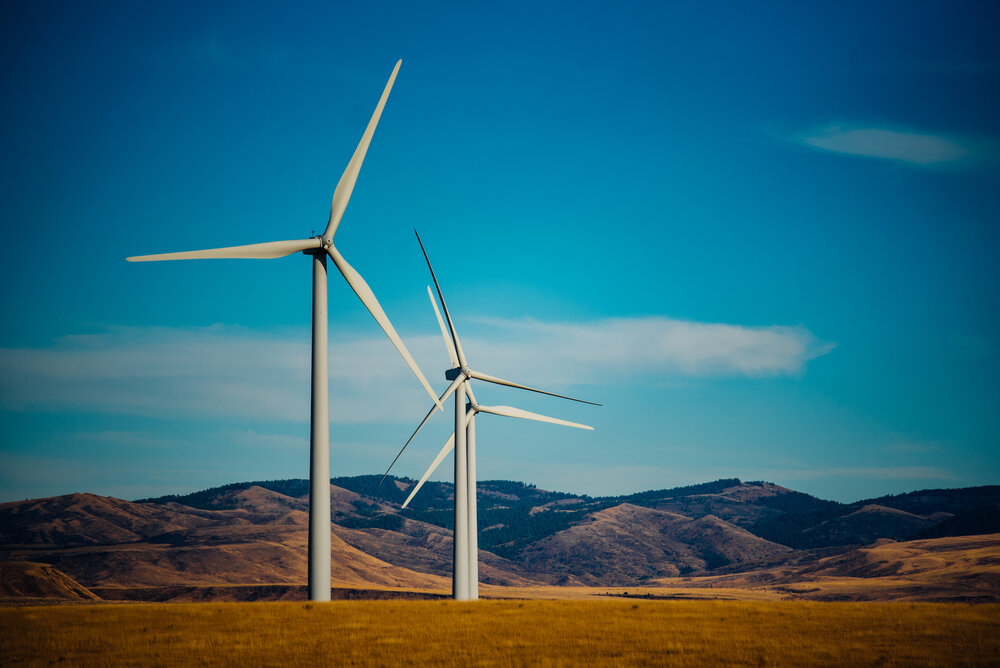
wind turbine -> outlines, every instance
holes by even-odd
[[[545,416],[509,406],[483,406],[476,401],[470,381],[475,379],[593,405],[598,404],[515,383],[473,370],[469,366],[438,282],[425,249],[417,233],[417,238],[422,250],[448,323],[447,330],[429,286],[428,293],[442,333],[452,366],[445,375],[452,383],[439,399],[442,403],[454,392],[455,398],[455,425],[453,433],[402,506],[405,508],[423,484],[454,447],[455,453],[454,535],[453,548],[453,595],[456,600],[478,600],[478,530],[476,493],[475,416],[480,412],[516,418],[545,422],[589,430],[594,429],[589,426]],[[431,409],[395,458],[384,476],[383,480],[412,440],[433,414],[436,406]]]
[[[367,283],[333,245],[333,239],[349,200],[369,145],[401,64],[401,60],[396,63],[372,116],[354,153],[335,188],[328,224],[323,234],[309,239],[278,241],[239,246],[182,252],[128,257],[129,262],[223,258],[268,259],[283,257],[299,252],[312,256],[313,293],[312,312],[312,383],[311,390],[309,541],[308,576],[309,599],[313,601],[329,601],[331,594],[331,532],[328,351],[328,313],[326,260],[328,255],[347,282],[389,338],[435,403],[437,408],[443,411],[441,403],[394,328]]]

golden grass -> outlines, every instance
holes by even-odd
[[[623,587],[593,586],[545,586],[519,587],[480,585],[480,595],[484,598],[538,600],[606,600],[610,596],[622,596],[632,598],[705,600],[741,600],[750,601],[781,600],[791,598],[788,594],[764,587],[746,588],[714,586],[710,587],[658,586],[627,586]]]
[[[631,600],[458,602],[447,601],[346,601],[312,605],[304,602],[104,605],[0,608],[0,661],[5,665],[273,665],[428,665],[439,666],[724,665],[931,666],[996,665],[1000,659],[1000,605],[904,603],[824,603],[789,601],[635,601]]]

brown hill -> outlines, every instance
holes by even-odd
[[[560,584],[591,584],[628,585],[656,576],[669,576],[724,565],[737,560],[741,563],[769,560],[792,551],[788,548],[769,542],[712,515],[697,520],[675,513],[624,503],[589,515],[587,520],[535,543],[525,549],[522,563],[529,572],[558,574]]]
[[[61,571],[48,564],[24,561],[0,562],[0,598],[18,598],[22,597],[82,600],[99,600],[98,596]]]
[[[678,530],[676,536],[698,550],[705,561],[707,569],[722,566],[738,565],[742,567],[753,564],[769,563],[784,557],[793,551],[790,548],[762,539],[746,530],[712,515],[707,515],[689,523]]]
[[[825,600],[1000,601],[1000,534],[993,534],[896,542],[886,539],[872,545],[824,558],[801,553],[788,562],[762,569],[725,575],[679,578],[662,578],[650,583],[662,587],[694,587],[772,591],[783,597]]]
[[[137,504],[124,500],[84,493],[26,501],[0,504],[0,546],[63,546],[116,544],[137,541],[166,532],[199,526],[206,526],[240,519],[216,514],[210,511],[187,508],[180,512],[173,508],[151,504]]]
[[[867,544],[883,538],[891,538],[896,539],[913,535],[950,517],[950,513],[940,512],[925,516],[916,515],[905,511],[876,504],[868,504],[850,513],[820,523],[802,532],[817,544],[836,545]]]
[[[745,503],[758,502],[762,499],[771,498],[794,493],[793,490],[771,483],[761,482],[752,484],[744,484],[732,485],[722,490],[717,496]]]
[[[663,500],[656,504],[655,508],[693,517],[712,515],[733,524],[745,527],[750,526],[762,519],[780,514],[781,512],[772,508],[761,501],[791,493],[791,490],[769,483],[763,483],[755,485],[733,485],[714,493],[697,494]]]
[[[887,540],[843,554],[820,559],[815,565],[802,570],[802,574],[844,577],[863,577],[867,578],[892,576],[951,579],[955,574],[966,580],[975,580],[1000,592],[1000,534],[940,538],[898,542]]]
[[[437,526],[405,518],[399,530],[393,531],[375,528],[363,529],[350,529],[334,525],[335,535],[358,549],[388,562],[403,564],[420,572],[435,574],[450,581],[453,565],[452,532]],[[527,573],[517,564],[484,550],[480,550],[480,581],[487,584],[514,586],[527,586],[547,581]]]
[[[712,515],[732,524],[746,528],[763,519],[780,515],[781,511],[768,506],[768,501],[781,496],[796,493],[783,487],[769,483],[741,484],[727,486],[713,492],[671,496],[659,499],[647,499],[642,505],[694,518]]]
[[[308,496],[293,497],[273,491],[257,485],[252,485],[244,489],[230,490],[216,497],[214,505],[223,508],[235,508],[247,511],[259,521],[263,521],[288,514],[292,511],[308,512],[309,507]],[[357,511],[357,504],[363,501],[363,497],[359,494],[331,484],[331,511],[334,518],[355,515]]]
[[[263,518],[271,518],[285,515],[293,511],[308,512],[308,499],[293,498],[258,486],[251,486],[242,490],[236,490],[219,496],[217,500],[220,506],[235,506],[235,508],[248,511],[252,516]]]
[[[183,585],[236,584],[300,584],[306,581],[307,550],[305,529],[296,527],[290,530],[267,532],[266,539],[254,528],[249,535],[231,531],[222,536],[212,536],[208,544],[198,544],[197,536],[190,536],[192,544],[182,545],[139,543],[124,545],[41,551],[13,551],[9,558],[29,558],[47,561],[72,574],[81,582],[94,587],[127,586],[159,587]],[[334,536],[332,540],[332,579],[339,585],[362,586],[422,587],[445,586],[443,578],[392,565],[355,549]]]
[[[142,504],[85,494],[6,504],[0,507],[0,522],[6,544],[0,550],[0,558],[46,562],[70,574],[84,585],[99,587],[164,587],[177,585],[304,583],[306,578],[307,546],[307,517],[301,500],[252,486],[223,501],[236,503],[236,508],[214,511],[194,509],[178,504]],[[378,559],[333,536],[333,580],[337,585],[397,587],[445,587],[449,582],[437,575],[422,573]],[[345,510],[357,494],[335,488],[331,492]]]

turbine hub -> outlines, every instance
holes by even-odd
[[[321,242],[321,248],[325,250],[331,248],[333,244],[333,238],[328,236],[322,235],[316,236]]]

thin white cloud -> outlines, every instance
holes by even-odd
[[[812,132],[798,136],[797,141],[819,149],[840,153],[866,157],[885,159],[920,165],[926,165],[951,162],[961,159],[969,153],[969,149],[958,141],[938,135],[873,127],[844,126],[837,124],[829,124]]]
[[[277,336],[218,326],[204,329],[118,328],[96,335],[63,337],[50,348],[0,349],[0,406],[8,410],[82,411],[190,419],[241,418],[248,421],[304,422],[308,420],[310,357],[307,331]],[[661,378],[715,375],[762,376],[800,373],[808,361],[832,349],[801,327],[749,327],[654,318],[604,320],[591,323],[544,323],[532,320],[495,322],[488,336],[463,340],[472,364],[488,373],[553,390],[576,384],[604,384],[624,376]],[[332,419],[341,423],[410,422],[425,411],[430,401],[389,343],[381,337],[330,342]],[[409,337],[406,343],[435,386],[445,386],[440,371],[446,360],[440,335]]]
[[[310,359],[308,332],[279,337],[219,326],[201,329],[117,328],[102,334],[60,338],[52,348],[0,349],[0,406],[13,410],[80,410],[161,417],[213,418],[231,415],[252,420],[302,422],[308,420]],[[395,406],[408,407],[407,417],[420,412],[420,388],[387,341],[372,339],[336,343],[331,346],[331,390],[334,419],[345,422],[375,422],[391,418]]]
[[[167,438],[144,431],[104,430],[102,431],[83,431],[70,433],[66,436],[67,440],[92,444],[102,444],[146,449],[151,448],[165,449],[173,448],[186,442],[176,438]]]
[[[230,429],[220,433],[221,439],[229,443],[240,444],[241,447],[248,446],[284,451],[292,451],[296,452],[303,451],[308,447],[308,431],[304,430],[301,434],[297,435],[278,433],[268,433],[250,429]]]
[[[932,443],[901,441],[903,442],[893,443],[888,445],[883,449],[890,453],[908,454],[921,453],[930,453],[942,451],[942,447],[936,444]]]
[[[807,362],[832,350],[835,344],[820,341],[803,327],[772,326],[754,327],[721,323],[703,323],[660,317],[616,318],[587,323],[545,323],[533,320],[509,320],[489,319],[483,321],[514,335],[483,342],[476,349],[478,354],[497,366],[520,368],[564,384],[599,383],[611,374],[668,377],[735,376],[759,377],[800,373]]]
[[[190,445],[190,438],[174,437],[164,437],[155,432],[136,430],[103,430],[101,431],[80,431],[67,434],[66,440],[91,444],[125,446],[130,449],[164,449]],[[205,433],[206,440],[213,443],[228,444],[238,444],[242,447],[255,447],[274,450],[289,450],[302,449],[303,445],[308,443],[308,429],[302,429],[299,435],[264,432],[254,429],[232,428]]]

